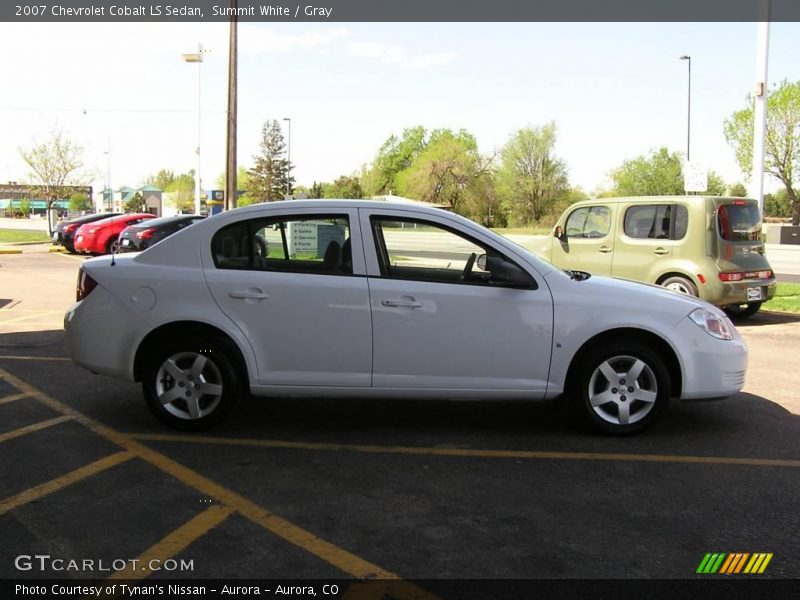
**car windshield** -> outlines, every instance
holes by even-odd
[[[754,241],[759,239],[761,230],[761,223],[758,208],[754,203],[737,203],[735,204],[726,204],[719,207],[717,215],[718,228],[721,238],[727,241]]]

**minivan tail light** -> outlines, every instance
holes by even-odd
[[[76,300],[79,301],[85,298],[94,290],[98,283],[92,278],[82,269],[79,269],[78,280],[76,295]]]
[[[723,273],[719,273],[719,280],[726,282],[730,282],[741,281],[745,279],[769,279],[773,277],[773,273],[772,270],[760,270],[762,271]]]

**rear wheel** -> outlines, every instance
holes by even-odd
[[[231,345],[222,339],[203,340],[190,338],[184,341],[170,341],[156,351],[144,371],[142,382],[143,391],[149,408],[160,420],[171,427],[184,430],[200,430],[213,426],[225,417],[239,396],[241,388],[233,358],[235,354]]]
[[[668,289],[695,297],[699,296],[697,287],[692,281],[687,278],[680,276],[672,276],[661,282],[662,286]]]
[[[591,426],[606,433],[623,434],[636,432],[650,425],[666,407],[671,394],[671,385],[668,371],[662,358],[643,344],[635,341],[611,343],[595,348],[581,360],[577,367],[570,395],[580,411]]]
[[[757,313],[760,309],[762,302],[758,301],[757,302],[753,302],[738,304],[724,306],[723,308],[728,315],[737,318],[747,318]]]

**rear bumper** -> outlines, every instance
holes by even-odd
[[[764,302],[774,297],[777,285],[776,279],[745,280],[734,282],[728,282],[716,281],[709,284],[704,299],[713,304],[720,306],[753,302]]]

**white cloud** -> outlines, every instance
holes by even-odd
[[[241,53],[253,55],[272,53],[284,53],[296,50],[323,50],[338,39],[348,37],[351,33],[345,28],[337,28],[316,32],[308,32],[296,34],[286,34],[256,25],[242,24],[240,28],[239,41],[239,49]]]
[[[350,54],[359,57],[377,60],[386,64],[394,64],[406,69],[424,69],[448,64],[458,58],[458,54],[452,51],[427,54],[411,55],[406,48],[400,45],[395,45],[372,42],[352,42],[348,47]]]

